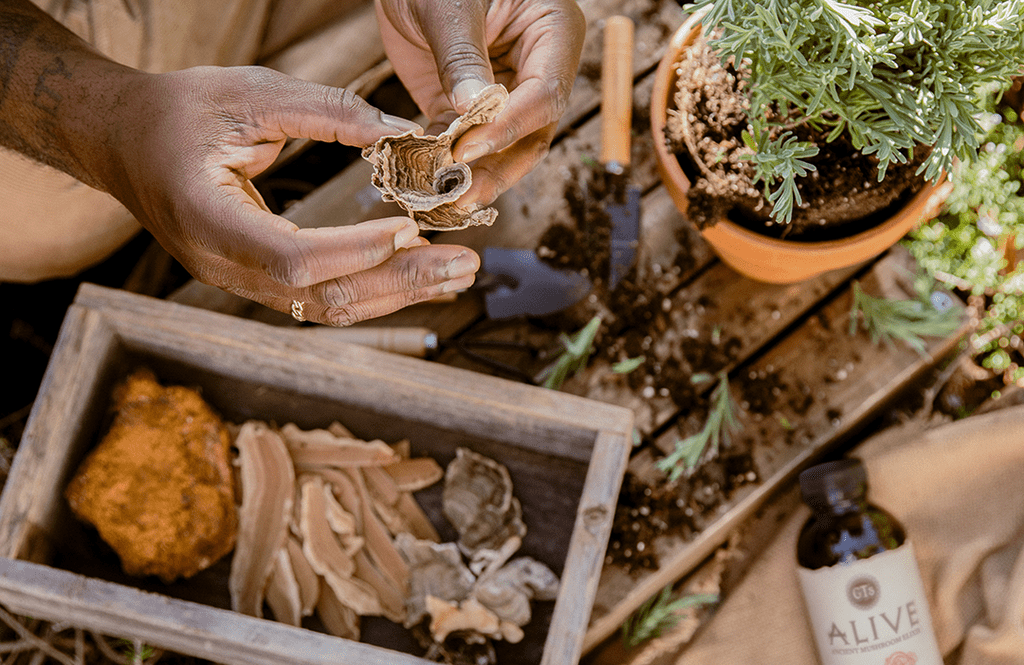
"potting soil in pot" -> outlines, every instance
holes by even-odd
[[[667,139],[692,184],[689,194],[688,218],[702,228],[725,216],[759,233],[791,240],[821,241],[844,237],[876,225],[924,184],[924,178],[915,174],[927,153],[922,147],[909,162],[889,167],[881,183],[878,179],[877,159],[857,151],[845,133],[827,143],[826,134],[801,125],[792,130],[798,140],[816,142],[820,153],[806,160],[818,169],[796,181],[803,203],[794,208],[791,224],[776,224],[770,218],[771,205],[763,195],[763,184],[755,183],[751,149],[745,146],[741,135],[748,127],[746,113],[749,106],[743,90],[743,70],[719,61],[701,34],[692,48],[683,52],[677,69],[678,81],[666,126]]]

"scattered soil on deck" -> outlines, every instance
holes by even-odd
[[[624,377],[632,390],[644,396],[669,398],[698,431],[706,418],[712,382],[694,382],[695,375],[713,375],[736,361],[741,342],[723,330],[704,337],[678,339],[664,302],[673,294],[661,292],[657,283],[639,278],[635,267],[611,290],[607,279],[610,255],[611,220],[603,207],[608,199],[622,201],[623,193],[598,164],[573,168],[563,194],[573,223],[554,223],[540,239],[536,253],[553,267],[581,272],[594,282],[594,292],[587,300],[545,321],[568,335],[578,330],[596,314],[602,317],[602,326],[595,340],[595,357],[614,363],[643,356],[643,363]],[[702,464],[675,482],[668,482],[664,473],[626,474],[609,542],[608,561],[629,571],[658,567],[653,540],[669,530],[686,538],[701,530],[738,487],[758,479],[747,438],[734,437],[723,444],[718,457]],[[777,373],[740,379],[732,388],[735,401],[770,412],[781,395],[789,397],[789,387],[779,382]],[[681,249],[675,263],[686,269],[693,257],[684,236],[680,234]],[[658,458],[665,454],[646,442]]]

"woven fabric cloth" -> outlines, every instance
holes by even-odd
[[[947,665],[1007,665],[1024,663],[1024,405],[976,416],[926,430],[918,426],[897,427],[861,444],[851,454],[864,460],[867,468],[870,500],[894,514],[904,525],[914,546],[929,602],[938,641]],[[804,507],[784,523],[772,543],[722,605],[711,622],[683,653],[679,663],[784,663],[788,665],[813,665],[818,662],[801,598],[795,568],[796,539],[810,512]]]

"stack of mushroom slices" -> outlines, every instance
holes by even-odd
[[[265,601],[276,620],[295,625],[315,613],[330,633],[358,641],[361,616],[381,616],[410,628],[428,620],[431,637],[438,644],[454,633],[484,644],[489,638],[518,642],[531,616],[530,600],[554,600],[560,582],[544,563],[525,556],[512,559],[526,532],[507,468],[463,447],[445,471],[431,457],[411,458],[407,440],[391,446],[379,440],[362,441],[337,422],[325,429],[303,430],[290,423],[278,429],[258,421],[246,421],[235,434],[241,489],[238,537],[228,582],[234,611],[261,617]],[[411,493],[443,479],[442,511],[459,535],[458,542],[445,544]]]

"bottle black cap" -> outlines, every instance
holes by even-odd
[[[830,505],[853,500],[863,496],[867,489],[866,472],[862,462],[855,458],[846,458],[841,460],[820,464],[807,469],[800,474],[799,479],[802,495],[805,502],[815,510],[827,510]]]

